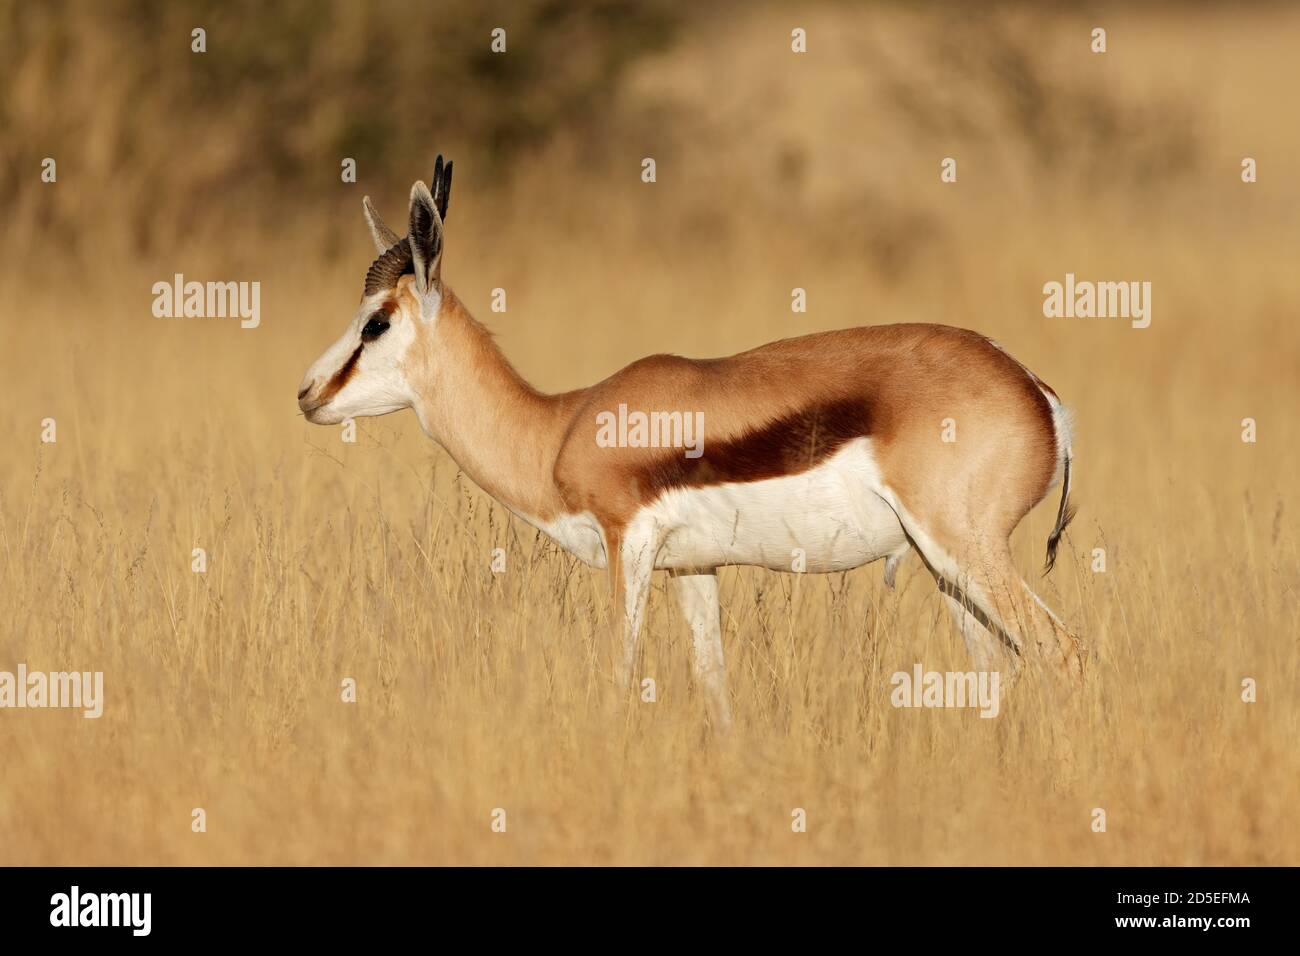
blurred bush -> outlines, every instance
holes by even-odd
[[[338,180],[343,157],[356,159],[361,183],[408,181],[439,151],[476,160],[478,169],[504,169],[518,150],[537,144],[565,125],[605,111],[621,71],[642,55],[669,42],[682,7],[667,0],[499,0],[359,3],[354,0],[240,0],[182,3],[147,0],[27,3],[9,0],[0,4],[0,196],[12,229],[58,234],[75,248],[87,216],[113,215],[120,237],[139,252],[186,233],[199,211],[269,218],[292,210],[286,204]],[[41,160],[56,158],[62,188],[37,196]],[[489,50],[495,27],[506,29],[506,55]],[[206,53],[191,52],[191,30],[206,29]]]

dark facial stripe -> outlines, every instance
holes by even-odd
[[[348,359],[336,374],[331,378],[326,387],[322,392],[319,399],[322,404],[329,401],[340,391],[353,375],[363,347],[359,344]]]
[[[828,403],[790,414],[741,436],[721,442],[709,443],[706,419],[703,454],[697,459],[686,458],[680,449],[668,450],[656,460],[644,477],[656,492],[678,487],[694,487],[732,482],[754,482],[803,472],[824,461],[848,441],[871,434],[871,410],[866,398],[855,398]]]

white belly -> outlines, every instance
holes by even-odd
[[[852,441],[824,463],[798,475],[762,481],[672,490],[643,510],[633,525],[648,521],[655,525],[662,540],[655,568],[683,568],[743,564],[788,571],[800,566],[811,572],[846,570],[881,558],[906,547],[906,538],[895,513],[872,489],[880,487],[880,476],[867,438]]]
[[[639,512],[624,533],[629,545],[636,547],[639,542],[659,541],[654,567],[661,569],[707,568],[728,565],[754,565],[778,570],[820,572],[852,569],[907,548],[906,536],[894,512],[875,491],[883,485],[867,438],[854,440],[817,467],[797,475],[762,481],[679,489],[668,492]],[[595,516],[583,512],[543,522],[522,515],[574,556],[599,569],[607,566],[606,541]]]

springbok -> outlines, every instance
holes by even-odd
[[[483,490],[586,564],[609,571],[618,630],[613,649],[615,680],[628,689],[653,570],[666,569],[693,636],[693,671],[716,729],[731,723],[721,636],[717,567],[733,564],[828,573],[886,559],[884,579],[891,588],[900,562],[914,546],[938,585],[977,667],[1017,675],[1027,654],[1036,653],[1071,680],[1083,676],[1083,648],[1018,575],[1012,560],[1008,537],[1028,511],[1061,482],[1060,509],[1048,540],[1046,571],[1051,569],[1070,510],[1071,429],[1069,416],[1053,390],[991,340],[972,331],[932,324],[902,324],[831,331],[778,341],[724,359],[646,356],[589,388],[543,395],[522,378],[441,277],[452,164],[438,157],[431,190],[417,181],[410,192],[408,236],[399,239],[365,197],[362,207],[379,254],[366,274],[361,304],[341,337],[309,368],[297,397],[308,421],[324,425],[413,408],[422,427]],[[694,449],[673,448],[672,433],[610,442],[609,419],[629,409],[680,429],[683,414],[706,425],[707,441]]]

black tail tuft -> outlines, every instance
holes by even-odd
[[[1071,460],[1071,453],[1067,450],[1064,460],[1064,467],[1062,485],[1062,494],[1056,522],[1054,527],[1048,538],[1046,560],[1043,573],[1047,574],[1053,569],[1061,536],[1076,514],[1075,508],[1069,504]]]

